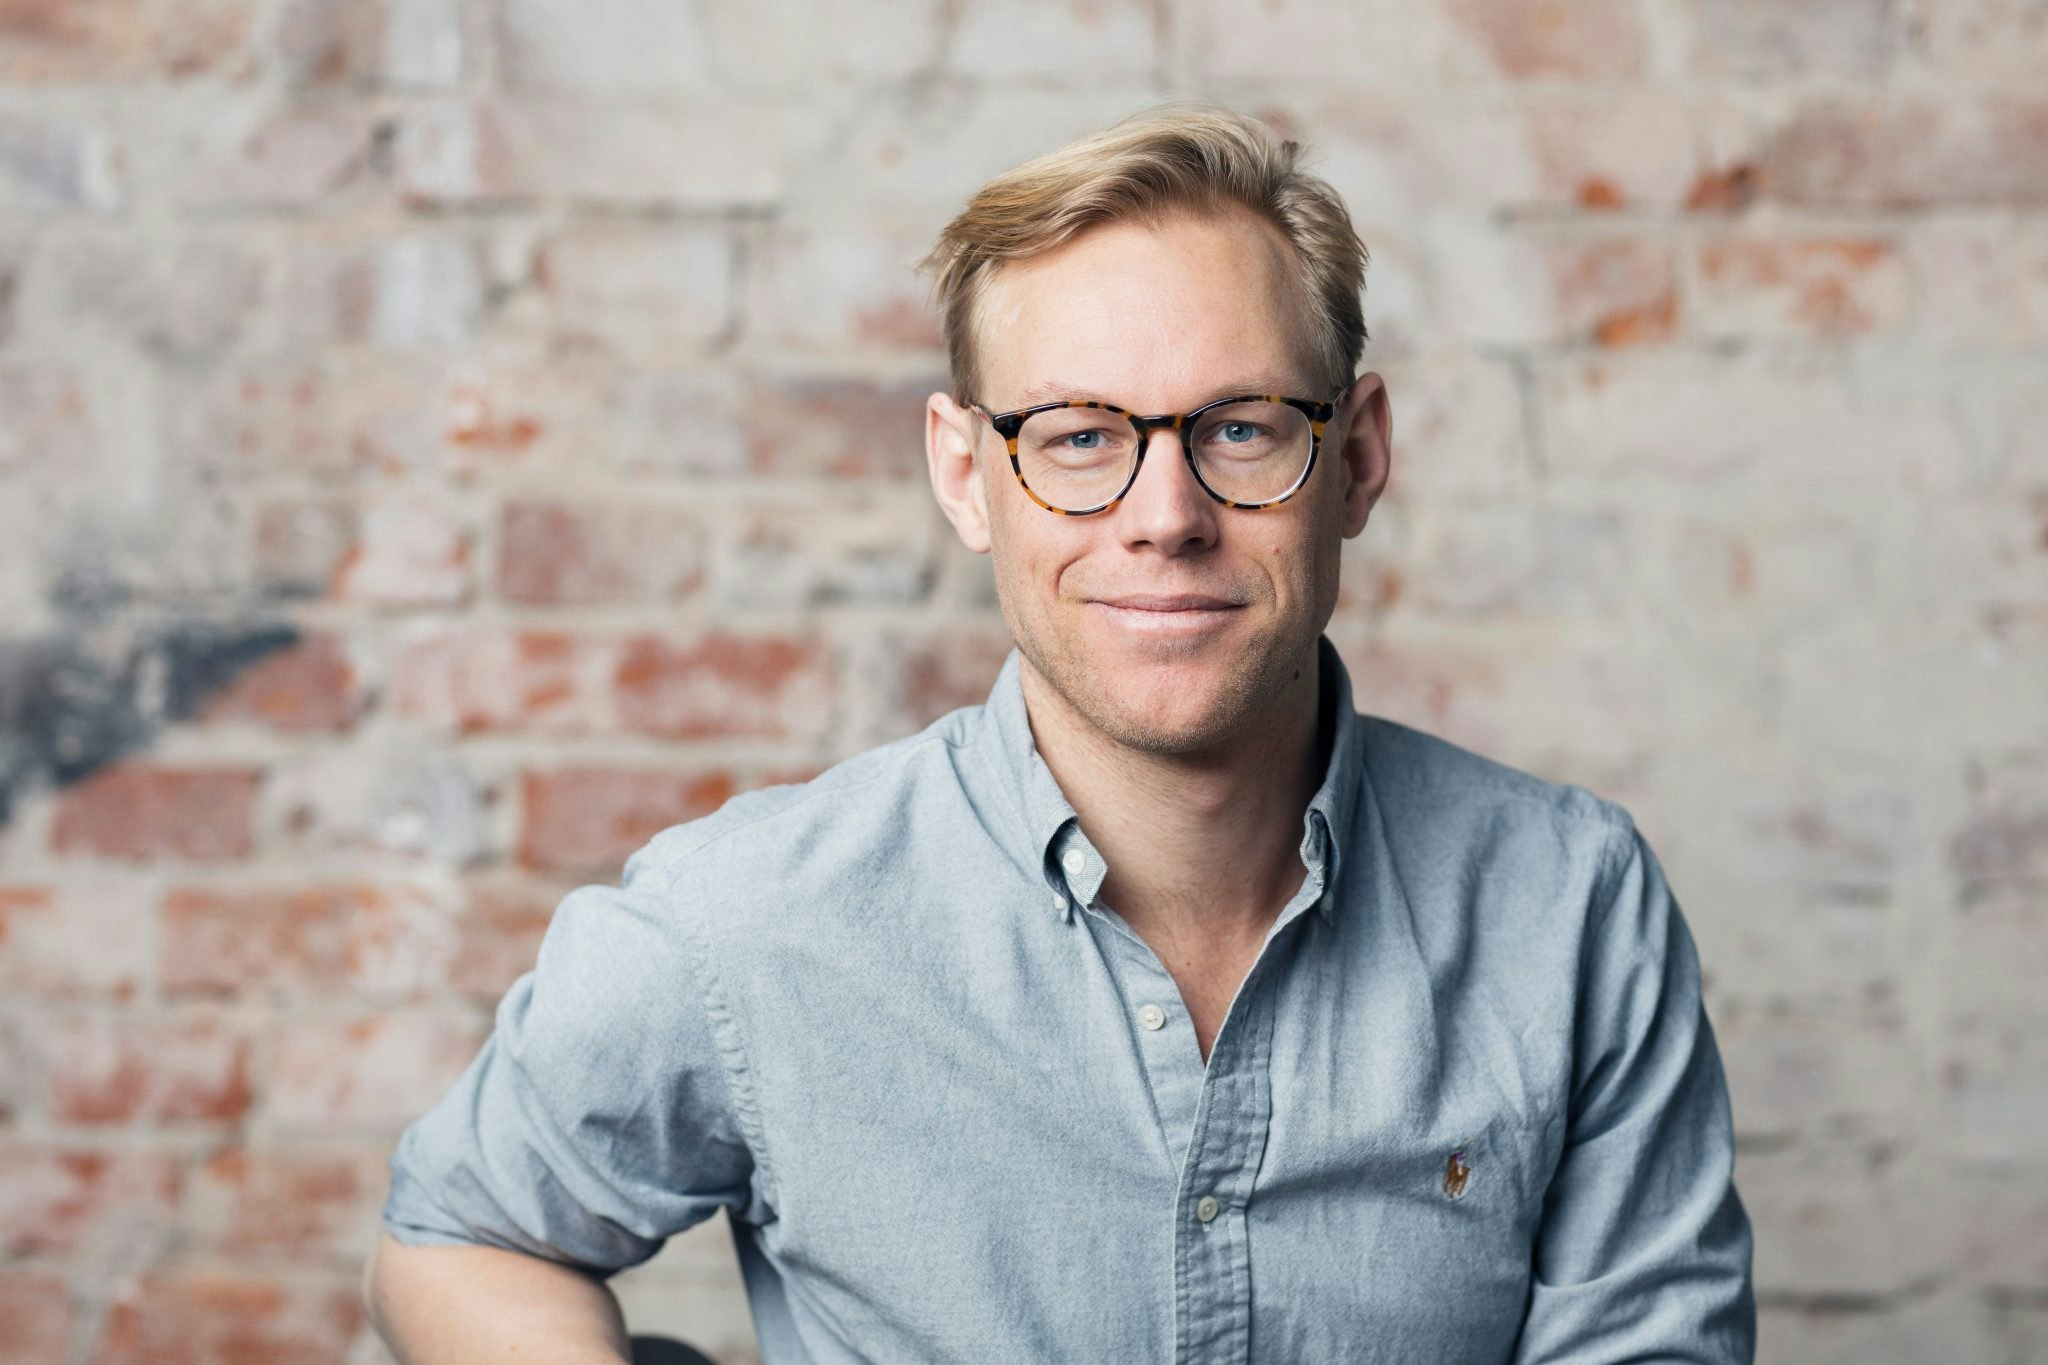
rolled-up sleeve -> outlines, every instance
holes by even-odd
[[[1703,1006],[1697,949],[1657,859],[1632,821],[1613,843],[1584,948],[1574,1081],[1562,1154],[1548,1190],[1534,1254],[1531,1297],[1516,1362],[1678,1361],[1727,1363],[1753,1361],[1756,1337],[1751,1224],[1733,1183],[1733,1117],[1720,1056]]]
[[[493,1032],[448,1093],[404,1131],[390,1159],[391,1187],[381,1214],[393,1237],[409,1245],[489,1245],[520,1251],[606,1275],[652,1257],[670,1235],[748,1201],[756,1162],[734,1102],[734,1061],[706,993],[712,975],[687,918],[692,910],[648,844],[628,859],[622,886],[585,885],[568,892],[555,909],[533,969],[513,984],[497,1007]]]

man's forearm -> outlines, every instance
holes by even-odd
[[[386,1232],[366,1267],[362,1293],[373,1324],[401,1365],[455,1365],[512,1360],[546,1361],[551,1365],[613,1365],[630,1360],[629,1340],[616,1298],[604,1283],[562,1265],[494,1247],[406,1246]]]

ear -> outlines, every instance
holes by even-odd
[[[1354,538],[1364,530],[1371,511],[1384,490],[1390,474],[1391,452],[1391,413],[1384,382],[1376,372],[1368,372],[1356,378],[1341,398],[1329,430],[1336,439],[1330,453],[1338,458],[1346,473],[1341,533],[1347,538]]]
[[[979,415],[964,407],[944,392],[935,392],[928,397],[925,432],[928,467],[935,496],[963,544],[976,553],[988,553],[991,547],[988,510],[981,464],[976,455]]]

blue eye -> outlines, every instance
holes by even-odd
[[[1240,421],[1225,422],[1218,430],[1226,441],[1239,442],[1255,439],[1258,429],[1253,424]]]
[[[1103,432],[1090,430],[1072,434],[1068,439],[1075,449],[1087,450],[1097,448],[1093,442],[1099,442]]]

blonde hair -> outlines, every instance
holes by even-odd
[[[1090,226],[1126,219],[1153,220],[1175,208],[1214,213],[1239,205],[1278,228],[1291,245],[1296,283],[1309,305],[1309,359],[1326,396],[1351,383],[1367,336],[1361,297],[1368,254],[1340,198],[1326,182],[1297,168],[1303,146],[1249,117],[1211,103],[1183,102],[1146,110],[1024,163],[986,183],[915,266],[932,274],[957,399],[966,402],[979,386],[976,320],[988,283],[1001,263],[1049,251]]]

